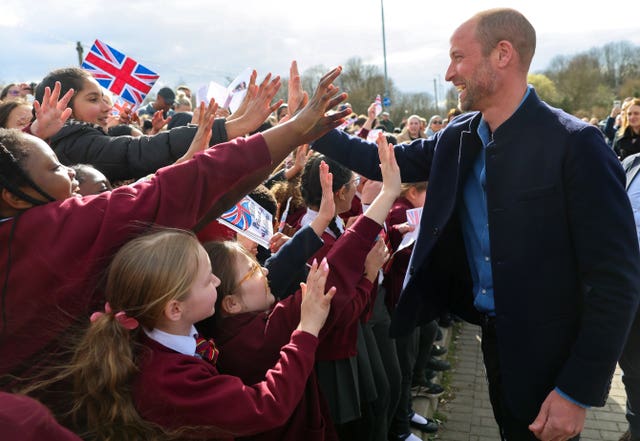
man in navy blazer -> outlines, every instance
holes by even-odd
[[[482,11],[460,26],[451,37],[450,64],[445,77],[458,89],[461,111],[474,111],[460,116],[433,137],[394,147],[404,182],[430,181],[417,240],[404,286],[392,323],[392,333],[397,336],[413,332],[415,325],[428,322],[447,309],[483,327],[482,345],[493,409],[503,440],[565,440],[580,436],[588,406],[604,406],[612,377],[640,297],[640,258],[632,213],[625,191],[623,169],[598,129],[542,102],[527,82],[527,73],[535,48],[535,30],[523,15],[509,8]],[[335,130],[315,142],[312,147],[371,179],[380,179],[376,149],[368,142]]]
[[[627,341],[619,361],[623,374],[622,378],[627,396],[626,415],[629,424],[627,430],[620,439],[620,441],[640,441],[640,311],[637,312],[633,323]],[[626,187],[628,196],[633,209],[637,233],[640,242],[640,153],[626,157],[622,164],[626,175]]]

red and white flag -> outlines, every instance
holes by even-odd
[[[139,106],[143,101],[146,95],[153,86],[159,75],[140,64],[138,62],[104,43],[96,39],[93,45],[82,63],[82,67],[93,75],[101,86],[130,103],[135,107]]]

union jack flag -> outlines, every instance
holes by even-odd
[[[96,39],[82,64],[82,68],[88,71],[95,77],[99,84],[130,103],[135,107],[141,104],[145,97],[160,76],[131,58],[100,41]]]
[[[221,218],[232,224],[238,228],[244,231],[248,230],[251,225],[253,221],[251,211],[251,201],[245,198],[238,203],[232,208],[221,215]]]

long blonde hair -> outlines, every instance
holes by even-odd
[[[131,385],[138,370],[138,361],[144,347],[137,343],[138,337],[143,331],[141,326],[151,329],[155,327],[166,304],[173,299],[181,300],[187,297],[197,273],[197,261],[200,244],[192,233],[180,230],[167,229],[140,236],[127,243],[118,251],[109,267],[106,284],[106,299],[111,308],[93,320],[74,348],[72,360],[53,381],[72,381],[71,410],[64,416],[70,419],[74,430],[86,439],[111,441],[130,440],[164,440],[178,437],[178,431],[169,433],[158,426],[142,419],[135,407],[131,391]],[[115,317],[121,311],[141,325],[132,330],[126,329]]]
[[[633,99],[625,101],[622,106],[621,115],[621,124],[617,132],[617,135],[619,138],[624,136],[629,126],[629,121],[627,111],[633,106],[640,106],[640,98],[633,98]]]

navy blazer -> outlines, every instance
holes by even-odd
[[[486,148],[486,187],[500,370],[504,384],[504,400],[517,418],[532,422],[549,392],[556,386],[579,402],[596,406],[604,405],[612,376],[640,298],[640,257],[632,212],[625,190],[625,177],[621,166],[598,129],[542,102],[533,90],[517,111],[493,133],[493,142]],[[482,115],[474,112],[459,116],[434,137],[394,147],[404,182],[429,181],[419,234],[410,263],[408,277],[392,322],[392,335],[402,335],[438,316],[445,307],[476,324],[482,318],[473,306],[472,283],[458,213],[464,182],[482,146],[476,131]],[[335,130],[315,142],[312,147],[371,179],[381,179],[375,145]]]

